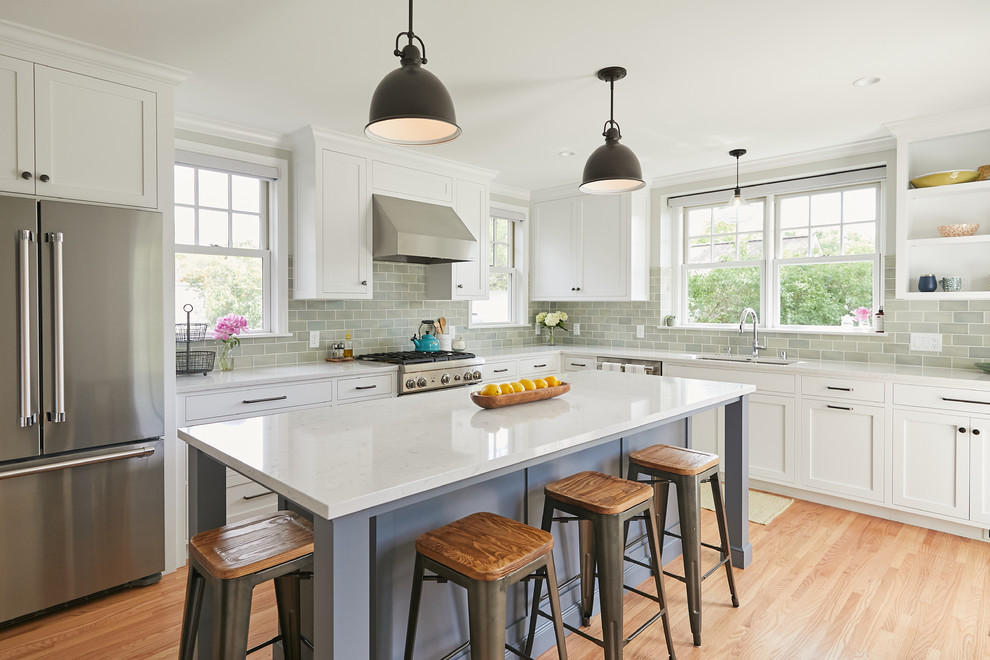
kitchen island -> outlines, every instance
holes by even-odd
[[[624,475],[628,452],[658,442],[685,445],[692,414],[718,407],[726,409],[726,499],[733,559],[742,568],[753,560],[747,532],[747,397],[753,386],[686,379],[594,372],[567,374],[573,389],[559,398],[493,410],[476,408],[464,388],[362,403],[340,408],[319,408],[182,429],[178,434],[189,444],[190,534],[224,524],[224,465],[277,492],[286,503],[313,516],[315,539],[312,625],[306,625],[318,658],[391,658],[402,645],[413,557],[412,543],[418,534],[481,508],[532,523],[538,522],[544,484],[585,468]],[[446,585],[425,589],[418,644],[424,655],[451,650],[451,639],[466,637],[466,611],[458,588]],[[558,575],[576,574],[576,530],[560,529]],[[510,628],[519,628],[525,597],[515,593],[510,599]],[[201,627],[201,650],[208,626]]]

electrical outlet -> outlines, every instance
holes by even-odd
[[[580,323],[574,323],[572,327],[574,337],[575,336],[579,336],[580,334]]]
[[[534,323],[535,333],[536,337],[540,335],[541,325],[538,323]]]
[[[309,332],[309,348],[320,348],[320,331],[314,330]]]
[[[910,349],[914,350],[938,352],[942,350],[942,338],[940,334],[911,333],[910,338]]]
[[[645,326],[643,325],[637,325],[636,328],[636,338],[642,339],[645,338]]]

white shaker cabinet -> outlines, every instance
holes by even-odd
[[[885,410],[883,406],[838,400],[834,401],[803,399],[801,409],[801,443],[802,462],[800,478],[800,485],[866,500],[883,501],[884,420]]]
[[[155,208],[157,204],[157,96],[155,92],[0,55],[0,186],[0,190],[49,197]]]
[[[892,453],[893,465],[893,504],[963,519],[969,518],[970,454],[971,420],[964,416],[903,409],[894,409],[893,416]]]
[[[295,135],[294,160],[296,192],[294,274],[294,297],[298,299],[371,299],[373,295],[372,276],[372,229],[367,159],[362,156],[327,148],[311,132],[303,131]]]
[[[649,242],[646,193],[627,193],[620,195],[584,195],[537,201],[534,205],[531,235],[532,244],[531,275],[533,300],[648,300],[648,248]]]
[[[479,247],[479,257],[477,261],[428,265],[427,270],[427,288],[426,297],[430,300],[482,300],[488,298],[489,278],[488,232],[489,228],[489,191],[487,183],[458,179],[454,181],[455,211],[478,241]]]

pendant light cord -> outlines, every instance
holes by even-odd
[[[422,52],[421,63],[427,64],[426,49],[425,44],[421,38],[414,33],[413,26],[413,0],[409,0],[409,10],[408,31],[399,33],[396,37],[395,44],[394,55],[401,58],[403,54],[399,47],[399,41],[403,36],[407,37],[409,46],[412,46],[414,39],[418,41]]]

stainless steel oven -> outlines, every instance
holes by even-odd
[[[400,351],[398,352],[366,354],[357,356],[356,359],[369,361],[390,363],[398,365],[398,395],[402,395],[481,383],[484,359],[471,353],[451,351]]]

